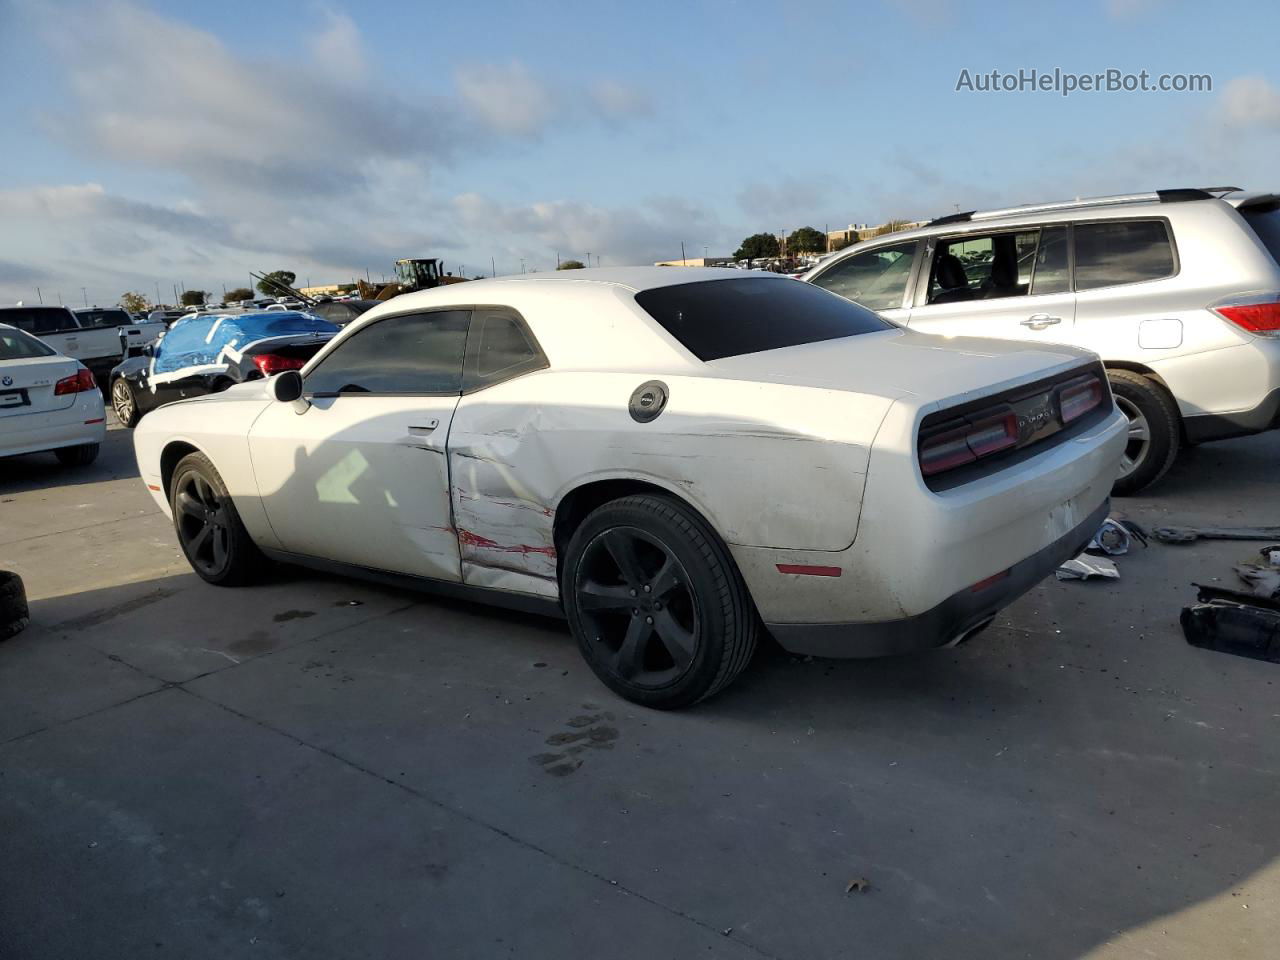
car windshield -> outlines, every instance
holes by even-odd
[[[892,325],[870,310],[811,284],[788,280],[758,277],[703,281],[660,287],[637,293],[636,300],[661,326],[700,360],[707,361],[891,329]]]
[[[17,329],[0,329],[0,361],[27,359],[39,357],[54,356],[57,352],[41,341]]]
[[[122,309],[98,309],[85,309],[74,311],[82,326],[91,327],[117,327],[134,323],[132,317]]]

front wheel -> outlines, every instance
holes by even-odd
[[[1120,473],[1112,488],[1113,495],[1121,496],[1130,495],[1157,481],[1172,466],[1180,445],[1180,422],[1177,407],[1171,396],[1159,385],[1147,377],[1131,371],[1116,369],[1107,372],[1117,407],[1125,414],[1129,421],[1127,445],[1121,461]]]
[[[126,428],[131,428],[135,426],[139,418],[138,406],[134,392],[128,381],[123,377],[117,377],[111,385],[110,394],[112,408],[119,422]]]
[[[660,709],[685,707],[721,691],[745,668],[755,648],[759,629],[758,617],[740,575],[726,547],[704,519],[677,499],[660,495],[634,495],[607,503],[592,512],[570,538],[561,578],[562,597],[572,631],[589,666],[608,687],[632,702]]]
[[[252,582],[258,575],[265,561],[245,528],[223,481],[210,460],[203,453],[190,453],[178,463],[173,476],[170,499],[176,533],[181,547],[193,569],[206,582],[222,586],[237,586]]]

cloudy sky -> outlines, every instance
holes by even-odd
[[[676,256],[730,253],[746,233],[928,216],[969,208],[1172,186],[1229,183],[1268,189],[1280,125],[1280,70],[1262,38],[1276,36],[1280,11],[1274,4],[1117,0],[969,5],[941,0],[779,3],[684,0],[677,2],[414,3],[406,1],[221,0],[217,3],[0,0],[0,77],[7,110],[0,164],[0,302],[36,299],[110,303],[127,289],[171,299],[173,283],[216,291],[247,282],[248,270],[290,269],[315,284],[389,272],[396,257],[435,255],[468,273],[553,268],[556,255],[623,265]],[[1211,74],[1214,90],[1203,93],[957,93],[959,73],[1055,68],[1082,74],[1105,70]]]

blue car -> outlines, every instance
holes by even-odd
[[[339,327],[310,313],[280,310],[239,313],[191,315],[180,319],[143,355],[126,360],[110,372],[110,402],[120,423],[132,428],[144,413],[170,402],[218,392],[236,383],[259,379],[287,370],[299,369],[339,331]]]

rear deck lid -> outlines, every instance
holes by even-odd
[[[15,349],[13,331],[0,328],[0,420],[35,413],[47,413],[70,407],[76,401],[76,393],[55,395],[55,387],[58,381],[75,374],[80,365],[76,361],[51,352],[39,355],[15,356],[22,348]]]

